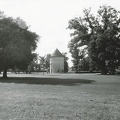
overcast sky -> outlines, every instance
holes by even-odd
[[[35,32],[40,36],[41,36],[40,41],[38,44],[38,47],[36,51],[40,56],[44,56],[46,54],[53,53],[53,51],[57,48],[62,52],[66,52],[68,53],[68,57],[70,57],[69,62],[69,66],[71,66],[71,58],[69,53],[68,44],[71,38],[70,37],[70,30],[66,29],[68,26],[68,21],[73,18],[76,17],[82,16],[83,13],[82,12],[84,8],[88,8],[91,7],[94,14],[98,9],[100,5],[109,5],[116,8],[118,10],[120,10],[120,0],[0,0],[0,10],[6,12],[4,13],[8,16],[12,16],[13,18],[20,17],[26,22],[28,26],[31,26],[30,29]]]

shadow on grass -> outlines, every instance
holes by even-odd
[[[95,82],[94,80],[90,80],[78,79],[69,79],[55,78],[40,78],[26,77],[11,77],[6,79],[0,78],[0,83],[9,83],[24,84],[34,84],[39,85],[37,84],[46,85],[62,85],[69,86],[73,86],[81,84],[89,84]]]

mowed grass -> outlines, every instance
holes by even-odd
[[[106,75],[108,76],[93,74],[47,74],[43,75],[38,73],[34,73],[29,75],[23,74],[9,74],[8,73],[9,77],[7,80],[0,78],[0,120],[120,120],[120,76],[112,76]]]

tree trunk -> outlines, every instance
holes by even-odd
[[[102,65],[101,72],[102,75],[107,75],[108,70],[107,69],[105,64],[103,67]]]
[[[3,73],[3,78],[7,78],[7,68],[4,68]]]
[[[102,69],[101,72],[102,75],[107,75],[107,70],[106,69]]]
[[[102,75],[107,75],[108,70],[107,69],[105,61],[103,61],[99,63],[100,67],[99,67]]]

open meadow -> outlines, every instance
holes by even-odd
[[[72,73],[64,74],[47,74],[46,72],[44,76],[42,73],[22,74],[20,74],[8,73],[9,78],[5,80],[5,79],[0,78],[0,120],[120,120],[120,76],[111,75],[89,74],[76,74]],[[0,77],[2,76],[0,73]]]

